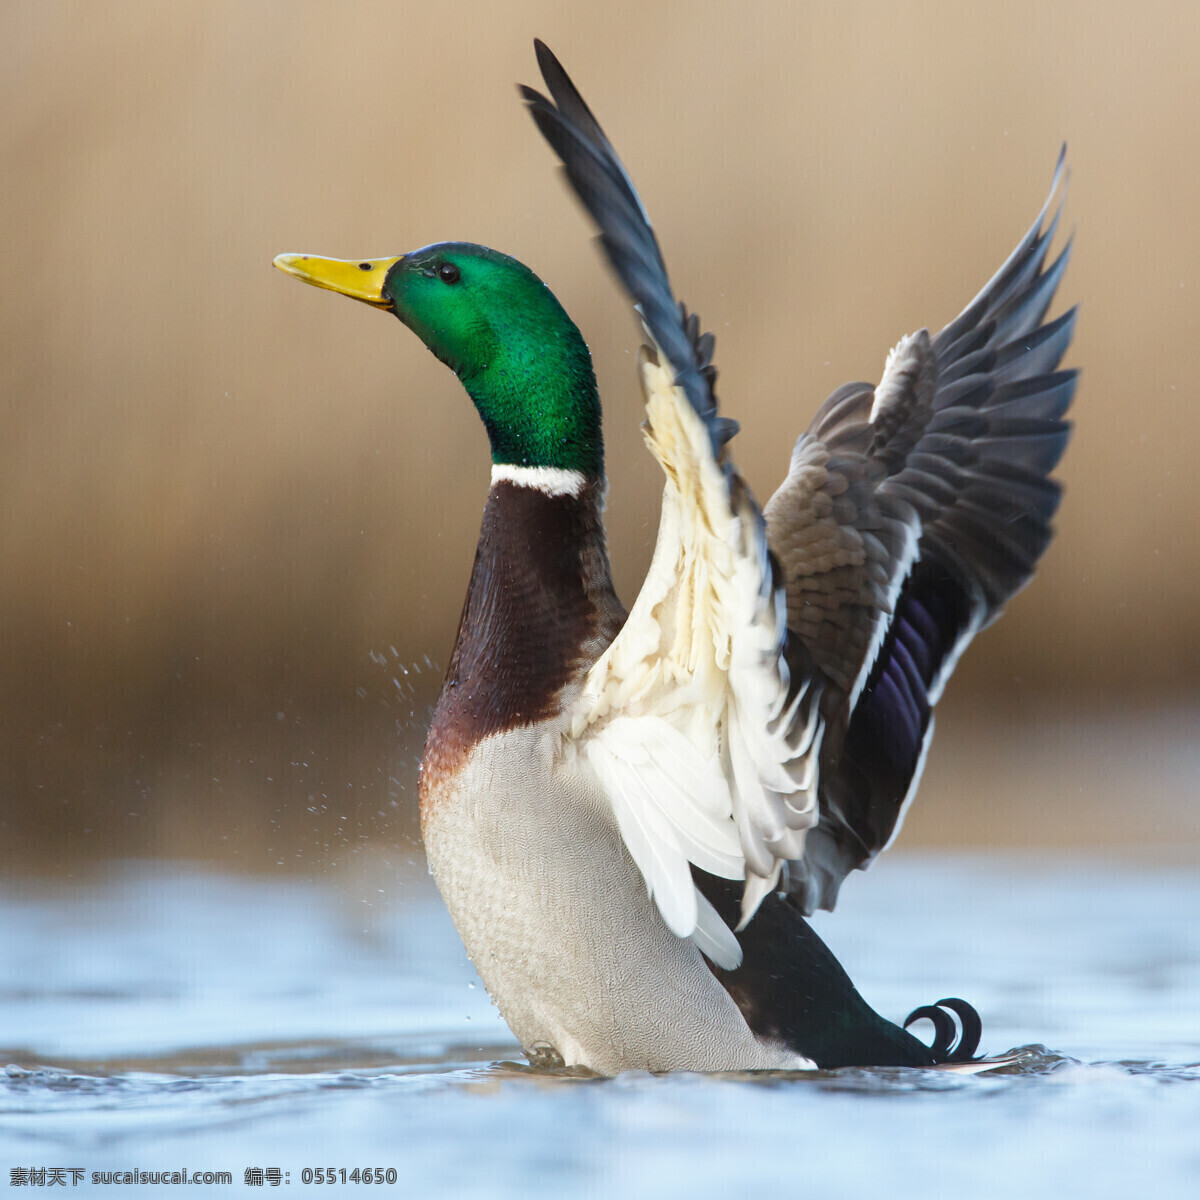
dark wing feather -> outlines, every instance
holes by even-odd
[[[1075,310],[1042,324],[1069,259],[1070,245],[1047,267],[1048,250],[1059,218],[1045,219],[1064,174],[1061,155],[1047,204],[1003,267],[965,310],[930,342],[937,384],[927,424],[904,460],[879,480],[874,497],[883,512],[912,510],[919,529],[915,562],[908,568],[893,602],[890,620],[859,696],[831,722],[822,757],[819,826],[808,834],[804,858],[789,871],[794,897],[804,911],[833,907],[840,882],[850,870],[865,867],[894,838],[916,787],[933,728],[932,709],[965,646],[1029,580],[1049,540],[1062,489],[1048,476],[1060,460],[1070,433],[1064,417],[1075,392],[1076,372],[1057,370],[1074,330]],[[825,699],[836,708],[838,696],[835,689]]]
[[[701,333],[698,318],[675,300],[659,245],[643,205],[613,147],[559,61],[539,39],[535,43],[538,62],[550,94],[550,99],[526,85],[519,88],[539,129],[559,157],[571,187],[601,232],[598,239],[616,274],[633,299],[649,333],[674,370],[677,385],[683,389],[691,405],[709,426],[715,457],[738,430],[736,422],[718,415],[714,386],[717,373],[712,365],[714,338],[711,333]]]

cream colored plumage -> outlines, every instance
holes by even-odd
[[[692,937],[700,917],[688,863],[725,878],[746,879],[742,918],[744,924],[777,881],[782,862],[802,855],[804,833],[816,820],[816,783],[822,724],[806,682],[794,689],[785,657],[786,609],[771,568],[762,518],[741,478],[714,458],[709,430],[674,381],[674,373],[654,356],[640,364],[647,414],[644,439],[666,474],[658,539],[648,576],[621,632],[587,675],[571,720],[571,738],[602,780],[612,800],[621,832],[673,932]],[[735,967],[742,956],[728,929],[701,906],[703,943],[721,966]]]

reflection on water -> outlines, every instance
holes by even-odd
[[[607,1080],[529,1070],[479,985],[427,880],[380,863],[334,881],[256,880],[180,868],[134,865],[87,885],[25,884],[0,894],[0,1046],[0,1167],[82,1165],[90,1170],[229,1169],[240,1188],[245,1167],[280,1167],[298,1191],[305,1166],[397,1167],[406,1195],[544,1195],[585,1191],[691,1197],[734,1187],[741,1193],[791,1184],[815,1195],[849,1194],[986,1196],[1196,1194],[1200,1151],[1200,882],[1191,868],[1023,859],[898,857],[851,883],[839,913],[818,923],[874,1005],[892,1017],[945,994],[963,994],[984,1014],[986,1051],[1022,1048],[1016,1065],[979,1076],[891,1069],[762,1076],[630,1076]]]

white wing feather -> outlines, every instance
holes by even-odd
[[[794,694],[784,653],[787,599],[773,579],[762,518],[744,484],[714,457],[709,430],[673,381],[670,365],[647,361],[641,365],[647,410],[646,440],[666,475],[657,545],[647,578],[620,634],[589,672],[573,715],[570,738],[592,767],[610,798],[622,835],[669,927],[680,936],[690,936],[713,961],[730,968],[740,964],[740,947],[729,929],[692,883],[690,865],[727,879],[745,878],[742,925],[777,882],[782,860],[802,855],[805,831],[816,822],[816,766],[822,732],[814,702],[804,706],[807,683]]]

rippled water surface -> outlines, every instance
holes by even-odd
[[[817,923],[873,1005],[891,1018],[946,994],[963,994],[982,1012],[988,1053],[1024,1047],[1021,1063],[1004,1071],[967,1078],[936,1071],[855,1070],[774,1078],[631,1075],[604,1081],[529,1071],[476,979],[428,879],[408,866],[399,874],[382,862],[321,882],[249,879],[183,867],[132,864],[92,882],[14,883],[0,893],[0,1063],[0,1186],[8,1187],[12,1167],[75,1166],[91,1170],[226,1170],[240,1193],[246,1167],[280,1168],[285,1182],[274,1194],[312,1194],[301,1180],[305,1167],[395,1167],[405,1195],[605,1195],[665,1197],[763,1193],[875,1197],[1200,1196],[1200,876],[1194,866],[961,857],[894,857],[848,885],[838,913]]]

